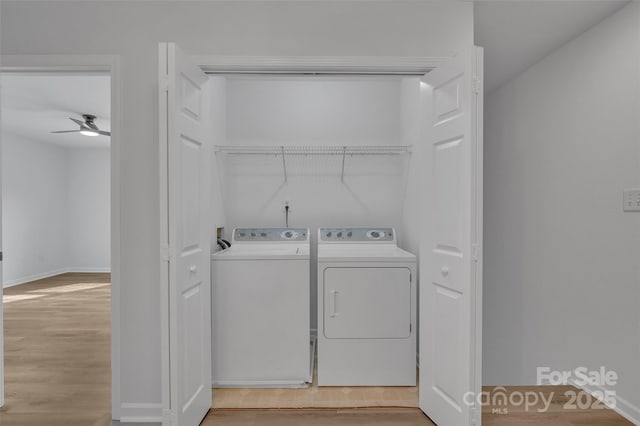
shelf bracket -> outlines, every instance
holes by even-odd
[[[341,178],[341,182],[344,183],[344,177],[345,163],[346,151],[347,147],[345,146],[343,146],[342,155],[342,163]]]
[[[281,150],[283,169],[284,177],[284,181],[286,184],[288,180],[287,173],[285,156],[285,148],[284,146],[280,146]]]

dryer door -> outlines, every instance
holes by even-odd
[[[411,274],[409,268],[401,267],[382,268],[370,267],[329,267],[324,270],[324,337],[337,339],[362,338],[379,339],[408,338],[411,334]]]

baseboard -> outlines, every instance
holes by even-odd
[[[120,423],[162,423],[162,403],[123,403],[121,404],[120,419]]]
[[[6,288],[33,281],[50,277],[62,274],[68,272],[66,268],[63,268],[55,270],[22,277],[6,281],[3,281],[3,287]]]
[[[73,273],[110,273],[112,268],[108,267],[70,267],[69,269],[68,267],[66,272]]]
[[[3,288],[6,288],[42,279],[47,278],[66,273],[108,273],[111,271],[110,267],[69,267],[65,268],[62,268],[55,270],[18,278],[6,281],[3,282]]]
[[[627,400],[616,393],[616,406],[612,409],[619,414],[624,417],[635,425],[640,426],[640,408],[632,404]],[[604,386],[593,386],[579,385],[573,379],[569,379],[570,384],[592,395],[596,391],[603,392],[607,390]]]

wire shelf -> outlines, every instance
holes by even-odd
[[[399,155],[411,153],[411,145],[399,146],[246,146],[216,145],[215,148],[216,153],[223,153],[233,155],[285,155],[283,156],[292,155],[361,155],[365,156],[370,155]]]
[[[229,155],[268,156],[281,157],[282,161],[283,174],[285,184],[288,180],[287,165],[286,156],[341,156],[341,181],[344,182],[345,161],[347,156],[382,156],[411,154],[411,145],[393,146],[283,146],[248,146],[216,145],[215,150],[216,154],[221,153]]]

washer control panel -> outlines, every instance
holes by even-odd
[[[319,228],[319,241],[328,242],[395,242],[395,233],[393,228]]]
[[[251,242],[262,241],[266,242],[285,241],[293,241],[297,242],[302,241],[307,241],[309,232],[307,228],[236,228],[234,231],[233,238],[234,242]]]

